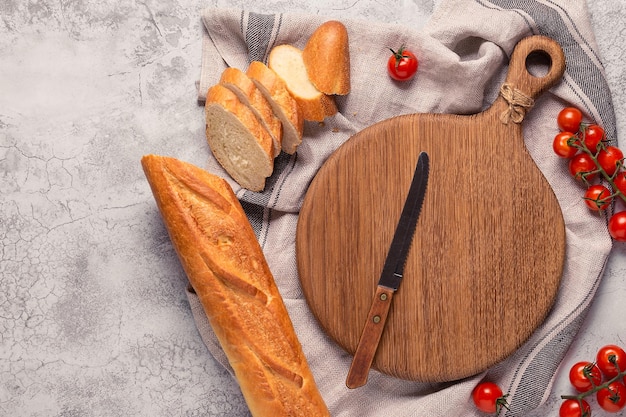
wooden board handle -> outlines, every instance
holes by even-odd
[[[346,380],[346,386],[351,389],[358,388],[366,384],[371,365],[384,329],[394,292],[394,290],[383,286],[378,286],[364,327]]]
[[[560,45],[552,39],[541,35],[537,35],[522,39],[516,46],[512,54],[505,83],[510,85],[532,99],[534,99],[558,82],[563,76],[565,69],[565,55]],[[530,73],[528,69],[528,58],[534,54],[541,54],[549,58],[549,68],[547,73],[542,76],[536,76]]]

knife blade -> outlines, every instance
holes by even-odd
[[[425,152],[421,152],[418,158],[414,174],[404,206],[378,282],[375,294],[350,367],[346,381],[346,386],[351,389],[357,388],[366,384],[370,368],[383,332],[393,297],[399,286],[403,277],[404,269],[411,245],[427,187],[429,171],[429,155]]]

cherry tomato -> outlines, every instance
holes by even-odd
[[[481,382],[474,388],[472,395],[473,401],[477,408],[482,411],[488,413],[495,413],[500,411],[502,407],[507,407],[506,399],[507,395],[503,395],[502,391],[498,386],[498,385],[492,382]]]
[[[582,120],[582,113],[579,109],[572,107],[567,107],[560,111],[557,117],[557,123],[559,127],[562,131],[577,132],[579,131]]]
[[[606,172],[610,177],[617,171],[618,167],[617,165],[618,161],[622,161],[624,157],[623,152],[618,148],[613,146],[609,146],[599,152],[597,156],[597,160],[600,165]]]
[[[602,380],[602,375],[600,370],[594,363],[582,361],[575,364],[570,368],[569,377],[572,386],[579,392],[584,392],[589,390],[596,386],[601,384]]]
[[[589,404],[583,399],[580,403],[574,399],[566,399],[561,405],[559,412],[559,417],[591,417],[591,409]],[[581,402],[582,404],[582,410],[581,407]]]
[[[609,189],[602,185],[597,184],[589,187],[586,191],[584,195],[584,199],[585,203],[589,209],[595,211],[604,210],[609,207],[612,200],[611,193]]]
[[[626,210],[613,214],[609,220],[608,227],[610,234],[614,240],[622,242],[626,242]],[[624,366],[622,361],[619,366]]]
[[[578,149],[570,144],[573,137],[575,140],[575,135],[570,132],[559,132],[555,137],[553,143],[553,149],[556,154],[560,157],[565,158],[572,158],[578,151]]]
[[[615,177],[613,180],[616,188],[623,194],[626,196],[626,171],[620,171]]]
[[[626,371],[626,351],[619,346],[611,344],[600,348],[597,354],[596,363],[599,368],[606,377],[610,379],[616,376],[621,371]],[[612,361],[613,359],[619,368],[619,372]],[[621,212],[625,214],[625,221],[626,219],[626,212]]]
[[[622,383],[617,381],[612,383],[606,388],[602,389],[596,393],[597,402],[601,408],[609,412],[617,412],[624,408],[626,404],[626,386]]]
[[[417,57],[403,46],[395,52],[392,48],[391,50],[392,54],[388,60],[387,67],[389,75],[394,79],[400,81],[406,81],[412,79],[416,74],[418,67],[418,62]]]
[[[595,163],[591,156],[585,153],[581,153],[576,155],[570,160],[569,165],[569,169],[570,173],[576,180],[583,181],[588,181],[592,179],[596,176],[596,172],[597,168]]]
[[[605,133],[604,129],[600,126],[596,124],[591,124],[584,129],[584,144],[592,153],[596,154],[599,146],[601,142],[605,140]]]

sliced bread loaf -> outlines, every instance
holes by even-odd
[[[347,28],[339,21],[332,20],[324,23],[316,29],[307,42],[302,52],[303,61],[309,78],[314,86],[322,92],[329,95],[344,95],[350,92],[350,58]]]
[[[325,117],[333,115],[337,113],[337,108],[333,97],[323,93],[314,86],[309,79],[304,63],[301,50],[289,44],[283,44],[273,48],[268,57],[268,66],[273,70],[285,81],[287,88],[302,110],[304,119],[311,121],[323,121]]]
[[[289,154],[294,154],[302,141],[304,121],[301,108],[289,92],[284,81],[275,72],[260,61],[253,61],[249,66],[246,73],[269,102],[274,113],[282,123],[283,133],[281,145],[283,151]]]
[[[273,173],[274,146],[272,138],[247,105],[243,104],[232,91],[219,83],[208,90],[205,106],[206,124],[206,135],[209,146],[216,159],[232,178],[243,187],[252,191],[260,191],[264,190],[266,178]]]
[[[239,99],[243,103],[249,106],[252,111],[269,133],[272,138],[274,146],[273,156],[277,156],[281,152],[282,130],[282,126],[281,122],[275,114],[269,102],[255,84],[244,72],[237,68],[229,67],[223,71],[220,79],[220,83],[231,90]]]

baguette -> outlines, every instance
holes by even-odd
[[[303,60],[301,50],[289,44],[283,44],[275,47],[271,50],[268,59],[268,66],[273,70],[285,81],[287,88],[302,110],[303,116],[305,120],[322,122],[327,116],[336,114],[338,110],[333,97],[323,93],[314,86],[309,79]]]
[[[231,90],[239,99],[242,103],[247,104],[259,121],[265,127],[272,138],[274,146],[273,157],[277,156],[281,152],[282,132],[282,125],[279,119],[274,113],[270,104],[252,80],[243,72],[239,68],[229,67],[223,71],[220,79],[220,83]]]
[[[266,178],[272,174],[274,165],[274,146],[272,138],[267,131],[259,122],[248,106],[242,103],[232,91],[222,85],[218,84],[209,88],[205,104],[206,126],[206,137],[210,148],[216,159],[232,178],[243,187],[253,191],[262,191],[265,187]]]
[[[272,70],[263,63],[259,61],[253,61],[249,66],[246,73],[255,84],[271,105],[273,111],[282,123],[283,133],[281,144],[283,151],[289,154],[294,154],[302,141],[303,133],[304,121],[300,107],[296,101],[288,91],[284,81]]]
[[[248,407],[254,417],[305,417],[330,415],[317,387],[283,302],[253,230],[237,198],[226,181],[190,164],[171,158],[146,154],[141,162],[169,235],[186,274],[233,369]]]
[[[302,52],[302,57],[309,79],[316,88],[327,95],[347,95],[350,90],[350,59],[348,35],[346,27],[339,21],[332,20],[324,23],[316,29],[307,42]]]

